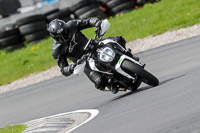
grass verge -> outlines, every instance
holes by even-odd
[[[22,133],[22,131],[23,131],[28,127],[24,125],[15,125],[13,126],[9,126],[1,128],[0,129],[0,133]]]
[[[110,30],[106,34],[106,36],[112,36],[121,35],[126,38],[127,41],[131,41],[138,38],[142,38],[146,37],[150,35],[155,35],[163,33],[170,30],[175,30],[186,27],[196,24],[200,23],[200,4],[199,0],[163,0],[155,4],[146,4],[143,8],[124,14],[120,14],[117,16],[109,19],[111,26]],[[17,50],[11,53],[7,53],[6,51],[0,51],[0,85],[8,83],[35,72],[39,72],[47,69],[51,67],[56,64],[51,55],[51,51],[52,39],[49,38],[36,44],[30,43],[32,44],[27,44],[27,47],[19,50]],[[94,29],[88,29],[83,31],[86,36],[90,38],[94,37]]]

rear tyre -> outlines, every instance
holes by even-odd
[[[128,60],[124,60],[121,67],[122,67],[123,70],[127,73],[134,77],[135,77],[135,73],[136,74],[140,77],[141,81],[142,81],[147,84],[154,87],[155,86],[159,85],[159,80],[153,75],[147,71],[143,68],[136,64]]]

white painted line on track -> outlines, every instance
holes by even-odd
[[[70,133],[72,131],[85,124],[91,120],[100,113],[98,112],[100,111],[93,109],[89,109],[91,110],[80,110],[72,112],[74,113],[80,113],[89,112],[91,115],[89,118],[82,123],[78,125],[75,127],[74,127],[66,132],[64,133]]]
[[[69,133],[74,130],[85,124],[91,120],[99,114],[99,111],[95,109],[83,109],[85,110],[80,110],[64,113],[59,114],[42,118],[41,118],[24,123],[28,126],[28,127],[29,128],[22,132],[25,133],[31,133],[35,131],[40,132],[44,131],[42,130],[49,131],[53,131],[53,127],[55,130],[56,127],[56,123],[60,124],[61,123],[65,122],[66,123],[65,127],[68,124],[72,124],[70,128],[70,126],[66,128],[64,127],[59,127],[58,125],[58,129],[56,129],[58,131],[63,131],[63,133]],[[50,124],[53,123],[51,128],[51,125]],[[76,120],[73,122],[71,121]],[[61,118],[63,119],[60,119]],[[70,120],[71,119],[73,120]]]

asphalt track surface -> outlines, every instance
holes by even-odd
[[[99,114],[93,120],[73,131],[75,133],[156,133],[200,133],[200,35],[189,39],[170,44],[138,54],[141,59],[141,62],[145,62],[147,64],[146,69],[158,77],[160,81],[160,85],[152,88],[144,84],[135,93],[121,92],[115,95],[108,92],[102,92],[95,89],[93,85],[84,75],[79,77],[74,76],[67,78],[62,76],[43,82],[26,87],[15,91],[0,95],[0,127],[20,123],[39,118],[66,112],[83,109],[95,109],[99,110]]]

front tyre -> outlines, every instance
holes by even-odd
[[[122,63],[121,68],[122,66],[122,70],[123,70],[127,73],[134,77],[135,77],[135,75],[136,73],[138,77],[139,76],[141,80],[142,81],[147,84],[153,87],[159,85],[159,80],[153,75],[140,66],[128,60],[124,60]]]

